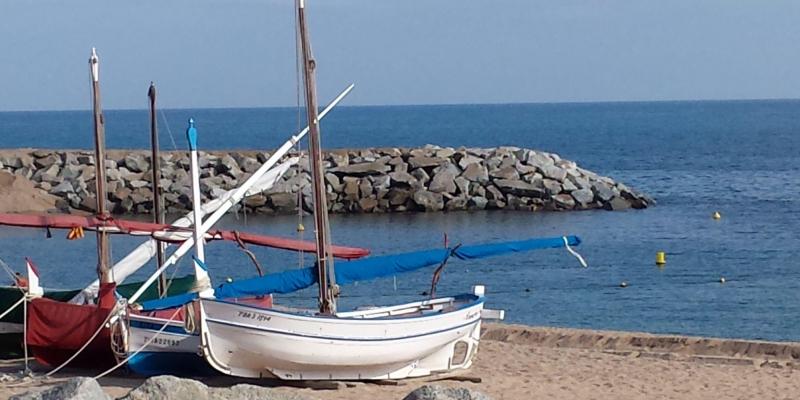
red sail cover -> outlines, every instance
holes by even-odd
[[[27,339],[30,350],[38,362],[50,367],[57,367],[74,355],[92,336],[105,321],[113,307],[115,284],[101,284],[99,295],[101,305],[76,305],[43,298],[35,299],[30,302],[28,313]],[[75,367],[107,368],[115,365],[116,361],[110,345],[110,330],[104,327],[95,338],[68,366]]]
[[[102,218],[97,216],[54,215],[20,214],[0,213],[0,225],[37,228],[70,229],[79,227],[90,230],[96,230],[101,229],[109,233],[151,236],[159,240],[170,242],[181,242],[185,239],[168,237],[170,233],[182,233],[189,234],[193,232],[192,228],[176,227],[170,225],[120,219],[116,219],[108,216]],[[316,243],[285,238],[223,230],[209,230],[205,236],[207,240],[221,240],[236,241],[237,234],[244,243],[288,250],[314,252],[316,248]],[[332,246],[333,255],[338,258],[353,259],[369,256],[369,250],[361,248],[338,246]]]

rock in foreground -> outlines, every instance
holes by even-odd
[[[279,393],[271,389],[254,385],[240,384],[227,388],[210,388],[201,382],[190,379],[180,378],[164,375],[149,378],[138,387],[134,389],[120,400],[149,400],[153,399],[166,400],[308,400],[307,397],[295,394]]]
[[[70,379],[63,383],[42,391],[34,392],[28,392],[9,398],[12,400],[110,400],[111,397],[105,394],[98,382],[95,379],[83,377],[77,377]]]
[[[492,400],[488,396],[480,392],[463,387],[459,388],[450,388],[437,385],[426,385],[416,389],[407,395],[403,400]]]

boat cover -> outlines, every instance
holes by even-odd
[[[577,246],[582,241],[576,236],[567,236],[494,243],[427,250],[371,257],[359,260],[338,264],[335,269],[336,283],[342,285],[365,280],[387,277],[432,266],[437,266],[450,257],[464,260],[477,259],[511,253],[541,249],[565,247],[565,241],[571,246]],[[249,279],[223,284],[215,289],[215,297],[222,299],[273,294],[282,294],[294,292],[313,286],[317,281],[317,270],[313,267],[290,270]],[[197,297],[197,293],[190,293],[185,295],[156,300],[147,301],[140,304],[144,310],[152,310],[174,307],[192,300]]]

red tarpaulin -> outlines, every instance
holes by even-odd
[[[188,237],[193,232],[193,228],[177,227],[164,224],[118,219],[108,216],[102,218],[97,216],[53,215],[18,214],[0,213],[0,225],[37,228],[70,229],[79,227],[89,230],[96,230],[101,229],[110,233],[150,236],[162,241],[173,242],[183,242],[186,237],[177,237],[173,234],[182,234]],[[285,238],[223,230],[209,230],[205,236],[206,240],[221,240],[236,241],[237,234],[244,243],[288,250],[314,252],[316,248],[316,243]],[[338,258],[355,259],[369,255],[369,249],[339,246],[332,246],[333,255]]]
[[[27,339],[30,350],[38,362],[50,367],[59,366],[75,354],[92,336],[105,321],[113,307],[115,284],[101,284],[99,296],[100,305],[78,305],[41,298],[35,299],[30,302],[28,313]],[[104,327],[91,343],[68,365],[74,367],[106,368],[115,365],[116,361],[110,345],[110,330]]]

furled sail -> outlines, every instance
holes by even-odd
[[[533,239],[427,250],[371,257],[339,264],[336,270],[336,282],[341,285],[360,281],[392,276],[432,266],[437,266],[451,257],[463,260],[477,259],[518,252],[579,245],[582,241],[576,236]],[[316,285],[317,275],[314,267],[307,267],[224,284],[215,289],[215,296],[220,299],[290,293]],[[145,311],[175,307],[186,303],[197,297],[196,293],[189,294],[144,302],[140,304]]]

